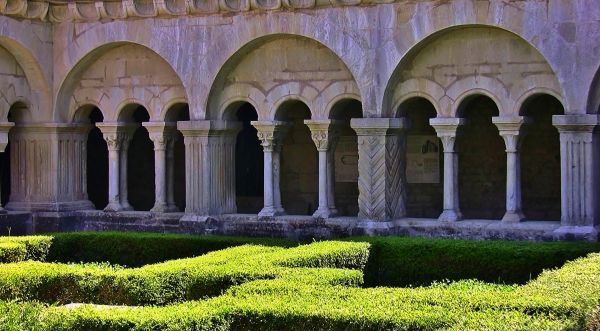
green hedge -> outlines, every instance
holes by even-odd
[[[507,284],[523,284],[536,277],[545,269],[560,267],[566,262],[593,252],[600,252],[600,244],[584,242],[539,242],[490,240],[486,241],[439,239],[412,237],[355,237],[347,240],[356,241],[363,241],[371,243],[370,259],[365,272],[365,285],[370,286],[407,286],[426,285],[436,281],[447,280],[478,279],[483,281]]]
[[[600,254],[593,255],[568,263],[564,268],[544,272],[539,278],[524,286],[491,284],[473,280],[448,283],[437,283],[431,286],[412,288],[358,288],[305,283],[281,278],[270,280],[257,280],[233,287],[220,297],[162,307],[141,307],[113,308],[85,306],[73,309],[53,308],[47,311],[44,319],[45,327],[54,330],[203,330],[209,329],[224,330],[578,330],[586,328],[595,330],[593,315],[600,295]]]
[[[299,244],[282,239],[215,236],[200,236],[177,234],[143,233],[127,232],[74,232],[52,234],[54,240],[48,257],[48,261],[68,263],[73,262],[105,262],[132,267],[137,267],[149,264],[163,262],[168,260],[198,256],[214,251],[245,244],[254,244],[268,246],[293,247]]]
[[[298,267],[296,250],[305,250],[305,247],[289,248],[244,245],[206,254],[200,257],[177,260],[130,269],[102,264],[72,264],[46,263],[30,261],[4,265],[0,270],[0,299],[39,300],[50,303],[89,302],[107,304],[141,305],[148,304],[164,305],[168,303],[199,299],[204,297],[218,295],[231,286],[258,279],[273,279],[279,277],[290,279],[300,279],[305,283],[316,283],[354,285],[362,285],[362,274],[361,270],[333,269],[290,268],[285,266],[294,262]],[[369,245],[366,243],[329,242],[307,245],[314,255],[302,261],[307,265],[318,265],[331,268],[364,267],[368,258]],[[347,254],[348,258],[344,259],[343,254]]]
[[[0,237],[0,263],[6,263],[30,260],[44,261],[47,257],[52,243],[52,237],[46,236],[24,236],[20,237]]]

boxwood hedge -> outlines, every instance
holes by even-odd
[[[284,241],[265,241],[265,246],[255,245],[263,239],[254,239],[254,244],[240,246],[243,240],[196,238],[217,250],[220,244],[229,248],[190,258],[213,249],[198,247],[176,257],[187,257],[177,260],[168,260],[175,254],[159,249],[156,258],[149,256],[140,260],[136,269],[102,263],[67,264],[30,261],[0,265],[0,309],[0,330],[343,330],[566,330],[599,330],[600,256],[597,244],[578,243],[478,242],[416,238],[352,238],[350,242],[319,242],[300,246]],[[144,246],[143,239],[128,240],[126,234],[108,233],[104,236],[123,237],[113,250],[100,260],[135,266],[133,252],[125,260],[118,257],[131,244],[134,249]],[[66,244],[52,253],[54,245],[60,241],[57,236],[52,239],[49,256],[61,261],[91,261],[93,256],[68,258]],[[361,288],[365,268],[365,278],[372,284],[412,284],[404,288]],[[94,234],[79,234],[77,241],[64,233],[64,239],[86,248],[85,238]],[[153,304],[149,306],[98,306],[99,303],[138,305]],[[70,306],[56,305],[72,301],[95,303]],[[471,275],[481,280],[456,280]],[[173,241],[195,240],[173,236]],[[168,247],[169,240],[161,242]]]

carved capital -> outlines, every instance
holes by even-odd
[[[336,142],[339,137],[339,125],[342,124],[338,121],[332,120],[305,120],[304,122],[309,128],[311,132],[311,137],[315,144],[318,151],[327,151],[334,148]]]
[[[280,150],[282,143],[282,141],[286,134],[289,128],[289,124],[285,122],[277,121],[252,121],[251,123],[257,130],[257,135],[265,152],[271,152]]]

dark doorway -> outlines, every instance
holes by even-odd
[[[138,211],[148,211],[154,206],[155,200],[155,185],[154,162],[154,143],[150,140],[148,130],[140,123],[149,121],[149,115],[145,108],[140,106],[134,110],[131,117],[133,122],[139,123],[140,125],[136,130],[130,143],[128,151],[128,182],[128,198],[129,202],[134,209]]]
[[[263,208],[264,174],[264,161],[262,147],[257,135],[257,130],[251,125],[251,121],[256,121],[258,118],[257,112],[252,105],[248,103],[244,103],[237,109],[236,114],[237,120],[242,123],[242,130],[238,133],[236,143],[236,197],[237,209],[239,213],[257,214]]]

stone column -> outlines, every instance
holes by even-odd
[[[505,222],[519,222],[525,218],[522,212],[520,165],[520,159],[519,150],[523,135],[521,132],[522,125],[526,122],[524,117],[519,116],[517,117],[493,117],[492,121],[497,127],[501,136],[505,142],[507,157],[506,190],[506,212],[502,220]]]
[[[167,179],[166,177],[167,185],[167,212],[178,212],[179,210],[175,203],[174,187],[175,183],[175,147],[177,139],[177,134],[174,132],[171,137],[168,141],[167,148],[167,171]]]
[[[108,205],[103,210],[113,212],[127,210],[132,210],[127,199],[127,155],[129,143],[138,125],[114,122],[104,122],[95,124],[100,129],[107,144],[109,156],[109,190]]]
[[[270,217],[286,214],[281,204],[280,183],[280,154],[282,145],[282,141],[288,129],[288,123],[279,121],[254,121],[250,123],[257,129],[257,134],[263,148],[264,156],[264,208],[259,212],[258,216],[263,217]]]
[[[167,212],[168,208],[167,195],[168,188],[167,187],[168,180],[167,179],[167,149],[169,142],[175,134],[176,124],[163,122],[146,122],[142,124],[148,131],[150,138],[154,143],[155,159],[155,204],[151,211],[161,213]]]
[[[430,118],[430,124],[435,130],[443,145],[444,153],[444,172],[443,176],[444,180],[443,191],[443,211],[437,220],[445,222],[459,221],[463,217],[460,211],[458,182],[458,156],[455,145],[459,126],[464,124],[466,120],[459,118]]]
[[[84,124],[30,123],[15,126],[10,132],[11,148],[11,197],[6,209],[14,210],[35,211],[51,211],[56,212],[89,209],[93,209],[93,204],[87,199],[86,178],[86,153],[87,135],[91,126]]]
[[[132,127],[132,128],[128,130],[124,130],[120,133],[121,139],[121,145],[119,157],[119,191],[120,211],[130,211],[134,209],[130,204],[128,200],[128,152],[131,141],[136,128]]]
[[[358,181],[359,191],[359,213],[358,218],[376,221],[389,221],[406,216],[405,188],[406,184],[405,171],[405,139],[400,134],[407,126],[406,120],[398,118],[356,118],[351,120],[351,127],[356,131],[358,138],[359,168],[359,177]]]
[[[338,215],[338,211],[336,207],[335,200],[335,151],[339,137],[338,139],[334,139],[330,141],[329,145],[329,149],[327,155],[327,191],[328,197],[329,209],[333,215]]]
[[[598,135],[594,131],[599,122],[599,115],[554,115],[552,124],[558,129],[560,136],[561,172],[561,227],[554,231],[554,236],[558,239],[583,239],[595,241],[598,239],[597,219],[599,205],[598,200],[599,186],[598,178],[599,144]]]
[[[14,123],[10,122],[0,122],[0,152],[5,153],[5,150],[8,143],[8,139],[9,131],[14,125]],[[1,201],[0,204],[0,214],[2,214],[6,213],[6,211],[2,206]],[[2,177],[2,172],[6,170],[4,169],[0,169],[0,180]],[[0,189],[1,187],[1,182],[0,184]]]
[[[181,121],[177,123],[177,128],[183,133],[186,150],[186,209],[183,221],[205,221],[211,216],[236,212],[235,175],[235,148],[236,136],[242,126],[238,122],[214,120],[200,121]]]
[[[331,160],[330,156],[332,148],[339,136],[336,126],[336,121],[332,120],[305,120],[304,123],[308,126],[311,131],[311,135],[319,154],[319,205],[313,216],[317,218],[328,218],[336,216],[335,207],[331,209],[332,204],[330,199],[334,198],[332,192],[333,180],[329,177],[333,175],[331,168]]]

